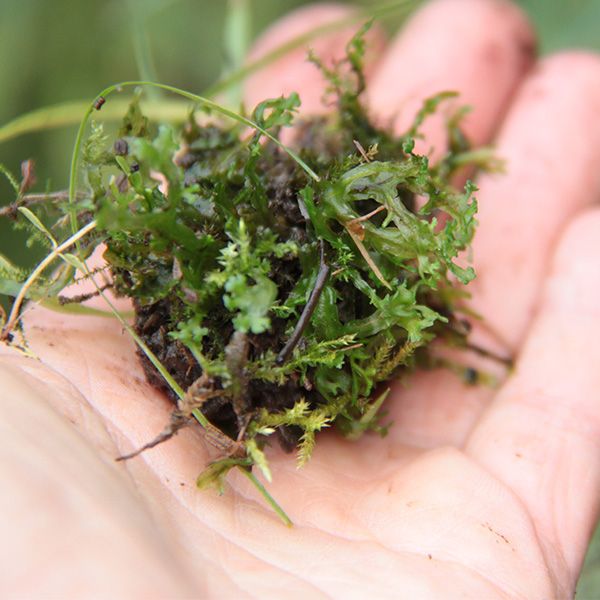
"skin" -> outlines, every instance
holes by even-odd
[[[592,206],[600,194],[600,58],[573,52],[535,61],[531,28],[513,5],[495,0],[439,0],[424,7],[370,67],[370,104],[377,117],[401,129],[417,98],[446,88],[457,89],[474,108],[467,123],[469,136],[479,144],[497,136],[498,154],[507,160],[506,174],[479,178],[480,226],[473,253],[478,278],[472,287],[474,305],[486,321],[474,331],[474,340],[518,358],[510,375],[498,370],[500,388],[468,387],[447,370],[414,376],[409,386],[396,389],[386,408],[395,423],[386,439],[369,436],[350,444],[331,432],[322,436],[310,464],[298,472],[292,459],[274,448],[269,451],[274,481],[269,489],[296,523],[291,530],[282,525],[242,475],[232,474],[224,497],[195,490],[193,481],[214,453],[203,441],[200,430],[186,429],[174,439],[123,465],[113,459],[151,439],[167,422],[171,405],[145,382],[130,339],[114,321],[67,317],[36,308],[28,312],[24,326],[37,362],[8,347],[0,348],[2,387],[0,453],[0,528],[2,532],[0,594],[4,597],[241,597],[566,598],[572,595],[599,508],[600,468],[599,348],[600,210]],[[346,10],[336,5],[323,5],[290,15],[264,35],[256,52]],[[249,100],[269,81],[268,95],[281,92],[277,85],[304,59],[296,53],[247,82]],[[313,99],[320,83],[319,74],[298,65],[301,88]],[[326,56],[339,56],[346,36],[335,34],[322,43]],[[426,144],[441,150],[444,142],[440,121],[431,122]],[[453,357],[469,364],[496,369],[476,357]]]

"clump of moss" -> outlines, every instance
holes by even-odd
[[[457,191],[449,181],[469,151],[456,119],[449,121],[451,148],[436,166],[413,150],[422,122],[449,94],[429,99],[406,134],[397,138],[372,124],[359,98],[365,86],[361,67],[364,48],[362,32],[349,43],[346,60],[331,69],[321,65],[338,108],[329,116],[297,123],[293,122],[300,100],[297,94],[261,102],[242,123],[223,121],[209,108],[198,106],[181,129],[163,125],[155,131],[142,114],[136,97],[111,150],[101,128],[95,125],[84,146],[82,167],[88,193],[62,206],[63,214],[80,223],[96,225],[67,259],[61,276],[38,281],[37,289],[53,296],[98,244],[105,243],[104,257],[115,293],[133,299],[139,352],[149,381],[169,394],[176,404],[171,425],[151,446],[196,419],[224,455],[200,477],[199,484],[220,483],[230,467],[258,465],[270,478],[264,447],[276,439],[287,451],[296,450],[301,465],[310,458],[318,431],[331,426],[353,440],[367,431],[387,432],[379,412],[391,380],[429,358],[429,342],[438,337],[465,340],[466,332],[458,326],[457,305],[474,273],[454,262],[474,235],[476,206],[471,183]],[[280,144],[281,129],[295,124],[294,151]],[[199,125],[198,110],[211,114],[210,124]],[[4,287],[23,276],[4,272]],[[27,208],[29,225],[41,232]]]

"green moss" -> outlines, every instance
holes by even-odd
[[[459,116],[449,122],[451,149],[437,166],[413,151],[423,121],[451,94],[441,94],[427,101],[406,135],[395,137],[372,124],[359,99],[365,85],[362,73],[365,28],[349,43],[346,61],[329,70],[320,64],[338,108],[331,116],[298,123],[293,120],[301,100],[297,94],[260,103],[250,116],[224,122],[222,117],[236,115],[209,102],[197,105],[182,128],[162,125],[155,129],[140,112],[138,93],[126,115],[118,139],[111,148],[100,126],[94,126],[83,147],[81,177],[87,193],[71,196],[70,204],[56,206],[55,231],[67,230],[68,222],[88,223],[89,235],[72,237],[78,248],[59,273],[62,284],[99,243],[103,243],[115,293],[132,298],[136,311],[135,332],[149,381],[168,392],[177,403],[178,424],[194,416],[207,427],[207,436],[223,449],[223,460],[200,477],[200,485],[220,484],[229,468],[257,466],[270,478],[264,447],[277,437],[286,450],[296,448],[300,465],[309,460],[319,430],[334,427],[353,440],[370,429],[385,435],[379,414],[388,392],[379,386],[413,369],[420,359],[427,361],[429,344],[436,336],[465,341],[457,325],[457,304],[465,297],[461,287],[475,277],[472,269],[458,266],[456,256],[467,248],[474,233],[476,205],[472,183],[457,191],[449,182],[456,169],[462,167],[470,151],[460,131]],[[56,283],[39,278],[22,288],[23,273],[0,262],[2,290],[26,289],[28,297],[57,296]],[[297,125],[294,149],[284,147],[279,138],[282,128]],[[24,215],[42,236],[31,215]]]

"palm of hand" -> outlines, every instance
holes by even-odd
[[[224,497],[194,489],[193,481],[210,456],[199,432],[182,431],[177,438],[127,465],[128,476],[114,481],[114,458],[119,452],[105,430],[118,439],[128,438],[134,447],[147,440],[167,422],[170,406],[144,381],[131,344],[117,328],[83,330],[49,324],[46,314],[31,314],[30,335],[33,346],[44,350],[45,361],[64,373],[85,398],[40,366],[22,365],[30,374],[62,392],[41,400],[54,402],[100,452],[104,460],[89,455],[88,445],[72,433],[71,423],[51,424],[54,433],[48,437],[48,423],[40,433],[51,453],[46,468],[55,473],[56,485],[89,488],[93,498],[67,515],[75,528],[107,511],[118,528],[107,540],[95,533],[84,548],[109,574],[116,553],[113,580],[104,590],[127,588],[129,578],[137,576],[134,566],[139,559],[146,567],[141,590],[189,595],[188,587],[221,597],[239,597],[243,590],[262,596],[289,589],[299,596],[321,592],[345,598],[358,591],[412,597],[444,597],[450,581],[460,581],[460,590],[470,597],[502,597],[502,592],[515,591],[531,595],[540,590],[552,590],[549,572],[530,515],[514,493],[464,453],[450,446],[427,450],[403,442],[393,433],[383,440],[372,436],[351,444],[334,435],[322,436],[309,467],[298,472],[291,457],[274,450],[270,455],[274,480],[269,489],[295,521],[294,529],[286,529],[242,477],[233,475]],[[455,404],[462,419],[470,412],[457,388],[446,400]],[[55,477],[45,472],[43,509],[53,512],[52,493],[48,503],[47,480]],[[151,505],[157,524],[138,521]],[[49,547],[62,546],[60,540],[47,540],[39,550],[46,557]],[[14,383],[15,397],[22,401],[30,392]],[[73,467],[68,457],[72,452],[83,461]],[[200,578],[186,575],[194,567],[202,573]],[[101,418],[88,408],[87,402],[101,412]],[[164,539],[157,543],[155,531],[158,527]],[[136,488],[140,497],[131,498],[131,488]],[[53,342],[60,331],[60,349]],[[499,573],[511,573],[508,582]],[[29,435],[37,430],[28,423]],[[443,437],[448,432],[432,431]]]
[[[530,34],[517,12],[503,3],[482,2],[470,18],[494,24],[497,71],[486,75],[477,33],[463,39],[458,64],[469,63],[464,74],[457,66],[451,82],[434,59],[390,90],[389,80],[398,64],[409,64],[415,37],[428,30],[442,53],[453,45],[460,22],[447,18],[469,2],[434,3],[422,12],[374,70],[371,103],[382,116],[405,99],[456,86],[477,109],[469,123],[471,137],[481,142],[494,130],[516,85],[521,84],[499,136],[499,154],[508,159],[508,176],[480,180],[481,228],[474,250],[480,279],[474,285],[474,303],[494,328],[507,333],[504,348],[519,352],[518,369],[495,397],[490,389],[466,387],[452,373],[438,372],[416,376],[408,389],[397,389],[389,409],[395,425],[386,439],[367,436],[353,444],[329,433],[322,437],[310,465],[299,472],[291,459],[274,449],[270,456],[274,479],[270,490],[296,523],[294,530],[283,527],[242,477],[234,475],[224,498],[196,491],[192,483],[211,456],[197,431],[185,430],[173,440],[118,468],[110,459],[151,439],[168,420],[170,405],[144,381],[132,344],[116,324],[85,318],[75,320],[34,309],[25,324],[31,347],[53,371],[4,350],[0,367],[6,376],[7,397],[19,444],[35,438],[30,467],[44,465],[45,501],[38,510],[47,511],[49,524],[64,510],[64,499],[47,493],[60,487],[89,490],[89,495],[68,492],[69,520],[82,539],[68,557],[75,571],[81,563],[93,574],[102,569],[93,589],[142,591],[156,595],[302,595],[426,597],[565,597],[573,588],[597,509],[598,459],[593,456],[600,427],[590,399],[599,376],[578,362],[598,333],[589,298],[600,289],[600,277],[593,268],[598,252],[593,233],[600,221],[598,213],[578,219],[564,236],[546,282],[542,283],[561,224],[588,202],[600,158],[600,127],[589,128],[590,113],[600,108],[600,62],[584,55],[551,58],[522,84],[528,62],[519,47]],[[317,77],[293,57],[249,83],[248,97],[278,94],[286,79],[278,73],[294,72],[294,86],[304,84],[310,105]],[[579,160],[570,173],[549,184],[539,165],[559,164],[551,144],[569,147]],[[532,96],[548,90],[568,71],[573,88],[532,103]],[[40,562],[64,546],[65,539],[44,538],[38,548]],[[281,25],[262,46],[302,26],[302,16]],[[314,20],[325,20],[342,8],[312,8]],[[85,442],[67,421],[57,418],[45,403],[51,403],[85,434]],[[516,223],[500,199],[520,208],[523,221]],[[39,482],[26,479],[22,494],[35,495]],[[597,143],[579,144],[578,136],[591,132]],[[341,40],[337,35],[325,45],[334,54]],[[553,123],[544,131],[532,130],[537,120]],[[98,515],[105,516],[105,531],[94,530]],[[439,139],[440,129],[434,122],[428,139]],[[511,302],[498,292],[511,285]],[[505,244],[508,224],[513,228],[509,249]],[[24,397],[30,400],[29,410],[22,414]],[[480,66],[483,80],[471,74]],[[532,325],[533,306],[540,307]]]

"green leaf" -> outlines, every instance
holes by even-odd
[[[270,325],[270,320],[267,315],[277,297],[277,287],[275,283],[266,277],[257,278],[255,285],[250,284],[244,275],[234,275],[228,279],[224,287],[227,293],[223,295],[223,302],[227,309],[233,312],[238,312],[233,321],[236,330],[244,332],[250,331],[256,335],[267,330]]]
[[[300,105],[300,98],[296,92],[292,92],[289,96],[266,100],[258,104],[253,112],[253,120],[261,127],[267,130],[273,128],[290,126]]]
[[[81,259],[74,255],[69,253],[62,253],[58,256],[68,264],[72,266],[76,269],[81,273],[85,273],[87,270]]]
[[[353,441],[360,439],[364,434],[366,432],[372,429],[377,430],[378,426],[379,412],[382,405],[388,397],[391,389],[387,388],[384,392],[379,395],[373,402],[369,403],[363,415],[358,420],[350,421],[348,429],[344,433],[345,437]]]
[[[27,218],[30,223],[39,231],[45,235],[47,239],[51,242],[53,248],[56,248],[58,244],[52,235],[35,214],[31,210],[24,206],[20,206],[17,210]]]
[[[440,104],[448,100],[457,98],[459,94],[454,91],[445,91],[434,95],[426,99],[417,114],[410,129],[408,131],[406,135],[410,138],[420,137],[419,130],[426,118],[436,113]]]
[[[252,464],[251,459],[224,458],[211,463],[199,476],[196,481],[196,484],[199,489],[206,489],[211,487],[215,488],[220,495],[224,493],[225,479],[226,476],[232,468],[239,467],[245,468]]]

